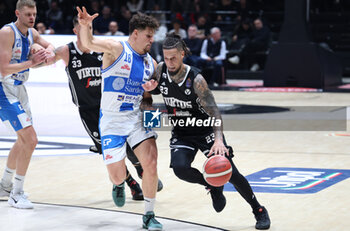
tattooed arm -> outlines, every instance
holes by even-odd
[[[213,145],[210,150],[209,154],[215,153],[216,154],[224,155],[226,153],[228,156],[228,151],[223,142],[223,123],[221,115],[215,101],[214,97],[212,93],[208,87],[207,83],[204,78],[201,74],[199,74],[195,77],[194,82],[194,88],[195,92],[198,96],[199,97],[201,106],[203,107],[210,117],[214,117],[216,120],[220,120],[221,122],[220,126],[215,126],[213,127],[215,136],[215,140]]]

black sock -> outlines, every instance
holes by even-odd
[[[125,180],[129,187],[131,184],[134,180],[133,178],[127,168],[126,171],[127,175]]]
[[[135,168],[140,179],[142,179],[143,171],[143,169],[140,163],[138,162],[133,164]]]

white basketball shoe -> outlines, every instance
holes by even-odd
[[[19,193],[15,194],[11,191],[8,201],[9,205],[10,205],[13,207],[20,209],[32,209],[34,208],[33,203],[29,200],[27,196],[23,191]]]
[[[1,183],[3,182],[0,182],[0,197],[4,197],[7,196],[5,197],[9,196],[13,186],[12,182],[9,186],[5,186]]]

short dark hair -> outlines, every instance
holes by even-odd
[[[73,27],[75,27],[78,23],[79,25],[78,17],[79,16],[75,16],[72,21],[73,23]]]
[[[179,35],[174,32],[171,33],[167,33],[166,36],[166,37],[163,43],[163,49],[172,49],[176,48],[179,51],[183,51],[185,52],[185,56],[190,55],[192,54],[184,41]]]
[[[135,29],[144,30],[148,27],[155,30],[158,29],[159,25],[158,21],[153,17],[139,12],[137,14],[133,15],[129,23],[129,29],[130,35]]]

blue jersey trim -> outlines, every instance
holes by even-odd
[[[141,57],[146,57],[147,56],[147,52],[146,54],[140,54],[133,49],[130,44],[126,41],[125,43],[130,49],[133,53]]]
[[[104,73],[111,69],[123,56],[125,52],[124,46],[123,46],[123,50],[119,57],[114,61],[111,65],[104,69],[101,67],[101,73]],[[123,44],[121,41],[122,46]]]
[[[8,26],[13,30],[14,34],[14,42],[12,48],[13,49],[15,45],[16,39],[17,38],[16,35],[16,29],[14,28],[14,24],[12,23],[10,24],[5,25]]]

